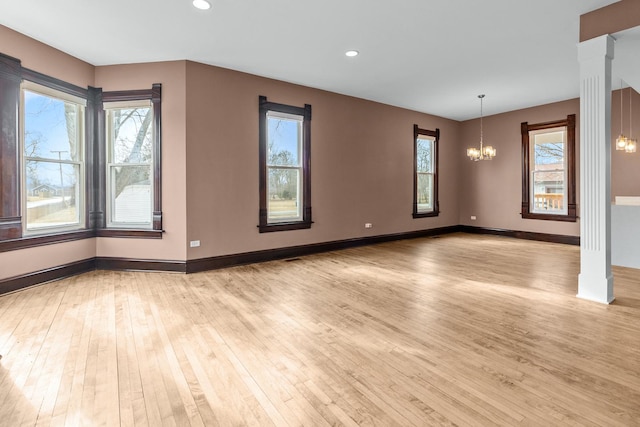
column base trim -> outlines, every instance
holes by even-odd
[[[615,302],[615,297],[613,297],[609,300],[603,300],[586,296],[584,296],[580,294],[576,294],[576,297],[587,301],[599,303],[604,304],[611,304],[614,300]]]

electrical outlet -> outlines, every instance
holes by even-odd
[[[365,228],[372,228],[372,223],[365,223]]]
[[[471,220],[475,221],[477,218],[475,215],[472,215],[471,218]]]
[[[199,247],[201,243],[200,240],[192,240],[194,241],[190,241],[190,247],[192,248]]]

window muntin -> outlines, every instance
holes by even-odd
[[[565,221],[575,222],[577,218],[575,175],[576,171],[575,162],[575,127],[576,117],[573,113],[563,120],[535,124],[521,123],[522,149],[522,217],[528,219],[535,219]]]
[[[566,127],[559,127],[546,130],[529,131],[530,145],[531,174],[530,181],[530,196],[533,203],[532,213],[567,215],[567,189],[566,184],[567,178],[566,133]]]
[[[283,231],[310,228],[312,223],[311,216],[310,147],[311,143],[311,104],[299,107],[269,102],[265,96],[259,96],[259,105],[259,232]]]
[[[26,80],[22,85],[21,117],[22,165],[22,192],[24,234],[37,234],[84,228],[85,211],[84,190],[84,136],[85,100]]]
[[[107,204],[107,227],[140,228],[144,229],[152,227],[153,217],[153,167],[154,160],[153,109],[149,100],[125,103],[105,103],[106,121],[106,138],[107,162],[106,166]]]
[[[436,216],[439,214],[438,191],[438,179],[437,175],[438,165],[438,152],[439,128],[434,131],[421,129],[414,125],[414,173],[413,218]]]

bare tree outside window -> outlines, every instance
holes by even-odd
[[[65,94],[60,94],[60,98],[30,90],[31,86],[27,89],[23,89],[24,108],[23,125],[23,145],[26,230],[34,232],[46,228],[57,227],[80,226],[81,220],[77,203],[81,180],[80,176],[83,159],[81,144],[84,106],[63,99]]]
[[[274,116],[270,116],[268,120],[268,158],[267,162],[268,176],[269,217],[275,220],[288,217],[298,217],[302,214],[299,209],[299,189],[301,177],[300,171],[301,167],[300,143],[302,124],[302,117],[296,119]]]
[[[151,107],[144,107],[118,108],[108,109],[109,164],[108,169],[110,193],[110,223],[130,223],[151,224],[151,199],[152,195],[151,168],[153,157],[153,140],[152,131],[153,111]]]

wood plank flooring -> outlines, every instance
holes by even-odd
[[[456,234],[435,238],[415,239],[189,275],[157,273],[97,271],[0,297],[0,426],[242,426],[355,425],[404,426],[447,425],[534,425],[627,426],[640,425],[640,270],[614,268],[616,303],[608,306],[576,299],[579,247],[488,236]]]

